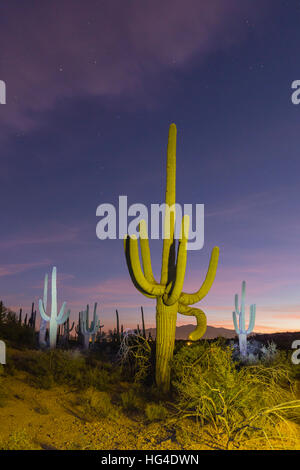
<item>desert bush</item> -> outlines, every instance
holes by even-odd
[[[36,346],[36,335],[34,330],[28,326],[21,324],[17,321],[16,314],[10,311],[5,311],[0,318],[0,337],[11,345],[19,348],[22,347],[28,347],[32,348]]]
[[[124,335],[118,352],[119,362],[122,365],[123,375],[133,377],[134,382],[137,384],[148,384],[153,381],[154,371],[154,359],[153,348],[150,342],[143,337],[137,334],[130,334],[128,335]]]
[[[112,405],[110,397],[107,392],[97,390],[91,387],[82,393],[79,397],[78,401],[79,405],[83,408],[84,414],[89,418],[103,418],[108,417],[112,418],[117,416],[117,409]]]
[[[146,406],[145,411],[146,417],[147,417],[149,421],[157,421],[164,420],[167,416],[168,413],[165,407],[160,403],[159,404],[153,403],[148,403]]]
[[[5,406],[6,402],[7,402],[8,396],[7,392],[4,387],[3,374],[4,376],[4,369],[2,365],[0,363],[0,408]]]
[[[122,393],[121,392],[121,396],[122,408],[126,411],[130,412],[137,411],[141,411],[144,409],[145,405],[144,401],[140,395],[137,391],[133,389],[129,389],[129,390]]]
[[[103,389],[118,379],[118,372],[114,372],[112,366],[104,364],[99,361],[94,361],[90,365],[88,357],[83,356],[78,353],[67,351],[55,350],[46,352],[36,351],[23,351],[22,354],[16,353],[12,353],[11,359],[16,369],[26,371],[29,375],[28,379],[31,384],[39,388],[49,389],[56,384],[65,384],[84,389],[91,387]]]
[[[276,431],[276,423],[281,420],[287,422],[299,418],[300,400],[295,400],[295,384],[285,362],[272,365],[262,363],[251,365],[242,365],[232,360],[232,348],[221,346],[216,342],[211,344],[205,342],[182,348],[175,356],[173,360],[173,386],[177,396],[176,410],[179,418],[187,417],[194,418],[199,422],[202,428],[206,425],[210,426],[212,440],[220,444],[225,448],[233,448],[241,446],[246,441],[254,436],[264,438],[271,441]],[[276,435],[276,439],[285,437]]]

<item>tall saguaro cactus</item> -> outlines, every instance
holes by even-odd
[[[60,310],[59,314],[57,314],[57,286],[56,271],[56,267],[53,267],[52,274],[51,297],[51,314],[48,316],[46,312],[47,308],[47,296],[48,282],[48,278],[47,274],[45,275],[44,294],[44,299],[39,301],[39,308],[40,314],[43,320],[50,322],[50,348],[52,349],[56,347],[57,335],[57,327],[62,324],[68,319],[70,314],[70,310],[64,313],[66,302],[63,302],[62,306]]]
[[[161,391],[168,392],[170,384],[170,361],[173,356],[175,337],[177,313],[196,317],[197,327],[189,336],[190,341],[200,339],[206,331],[206,317],[203,310],[189,306],[198,302],[206,296],[214,281],[218,263],[219,251],[218,247],[213,248],[206,277],[202,285],[197,292],[190,294],[182,291],[185,275],[187,255],[188,216],[183,217],[176,261],[176,250],[174,234],[176,217],[175,210],[176,166],[176,136],[177,132],[175,124],[171,124],[169,130],[167,157],[166,201],[166,212],[164,220],[164,235],[161,274],[161,278],[159,284],[155,279],[152,271],[150,251],[146,224],[144,220],[140,222],[140,243],[142,262],[141,266],[139,255],[138,240],[134,235],[125,237],[124,245],[128,269],[134,285],[145,296],[156,299],[156,382]]]
[[[247,330],[244,323],[246,323],[245,318],[245,302],[246,282],[243,280],[242,285],[241,306],[239,311],[238,298],[238,294],[235,295],[235,311],[233,311],[233,321],[235,330],[239,337],[239,342],[240,354],[243,358],[247,356],[247,336],[253,331],[255,323],[256,309],[256,305],[254,304],[250,305],[250,317],[249,326]],[[238,326],[237,317],[239,321],[239,325]]]

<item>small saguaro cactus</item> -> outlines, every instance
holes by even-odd
[[[46,339],[47,325],[47,321],[41,317],[40,325],[39,330],[39,346],[44,349],[47,345]],[[46,274],[45,277],[44,284],[43,303],[44,306],[47,306],[47,299],[48,279],[48,274]]]
[[[240,354],[243,358],[247,356],[247,336],[253,331],[255,323],[256,309],[256,305],[254,304],[250,305],[250,315],[249,326],[247,330],[245,324],[246,323],[245,318],[245,302],[246,282],[243,280],[242,285],[241,306],[239,311],[238,298],[238,294],[235,295],[235,311],[233,311],[233,321],[236,333],[239,337],[239,342]],[[236,321],[238,317],[238,322]]]
[[[214,281],[218,263],[219,251],[218,247],[213,248],[206,278],[198,291],[191,294],[182,292],[186,269],[187,253],[187,245],[189,218],[186,214],[182,219],[181,232],[176,260],[176,242],[175,237],[176,207],[175,203],[176,181],[176,124],[170,124],[167,153],[166,206],[164,221],[164,235],[161,274],[160,283],[155,280],[152,270],[149,243],[146,223],[143,219],[140,223],[140,242],[142,266],[140,260],[137,236],[127,235],[124,241],[124,247],[129,273],[133,283],[138,290],[147,297],[156,298],[156,384],[164,392],[168,392],[170,385],[170,363],[173,356],[175,337],[177,313],[197,317],[197,327],[189,336],[189,340],[199,340],[206,331],[206,317],[204,312],[198,308],[190,307],[190,304],[196,304],[207,295]]]
[[[95,303],[94,305],[93,322],[92,320],[90,327],[89,324],[89,305],[87,305],[87,307],[85,311],[80,312],[80,329],[82,336],[83,334],[84,342],[84,347],[85,349],[89,349],[90,338],[94,344],[96,335],[100,327],[100,320],[98,320],[98,317],[96,312],[97,308],[97,303]]]
[[[143,336],[146,340],[146,331],[145,327],[144,314],[143,308],[141,305],[142,324],[142,328]]]
[[[44,296],[43,300],[39,299],[39,308],[40,314],[43,320],[50,323],[50,349],[56,348],[57,336],[57,329],[58,325],[64,324],[70,315],[70,309],[65,314],[64,311],[66,306],[66,302],[63,302],[62,306],[59,313],[57,313],[57,288],[56,271],[56,267],[53,267],[52,274],[51,299],[51,314],[48,316],[46,312],[47,308],[47,300],[48,278],[48,274],[45,275],[44,288]]]
[[[66,321],[63,325],[63,336],[67,342],[69,340],[70,334],[74,328],[75,324],[73,321],[71,328],[70,325],[69,319],[68,317]]]
[[[31,314],[28,321],[28,326],[34,329],[35,331],[36,317],[36,311],[34,311],[34,303],[33,301],[32,306]]]
[[[19,313],[19,318],[18,323],[21,324],[22,324],[22,308],[20,308]]]
[[[6,363],[6,346],[4,341],[0,340],[0,364],[5,365]]]
[[[116,312],[116,334],[117,342],[120,342],[121,338],[120,333],[120,329],[119,314],[117,309]]]

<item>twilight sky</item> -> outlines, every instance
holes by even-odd
[[[0,138],[1,152],[0,193],[1,215],[0,248],[0,296],[8,307],[29,310],[31,303],[41,298],[44,274],[57,265],[59,305],[65,299],[74,317],[88,303],[98,302],[105,331],[114,326],[116,308],[125,327],[134,327],[140,320],[139,306],[144,305],[147,326],[155,326],[155,302],[140,295],[130,281],[120,240],[99,241],[96,237],[96,207],[103,202],[117,204],[119,195],[128,195],[128,203],[160,203],[164,200],[166,147],[169,123],[176,122],[178,131],[177,160],[177,203],[205,203],[205,245],[201,251],[189,251],[185,290],[196,290],[204,279],[212,246],[220,246],[220,261],[216,280],[209,294],[202,303],[210,325],[233,328],[231,316],[235,292],[240,292],[242,279],[247,281],[247,305],[257,303],[256,331],[300,330],[300,154],[300,107],[291,103],[291,83],[300,78],[299,55],[300,33],[300,2],[295,0],[77,0],[11,0],[0,2],[0,79],[7,83],[7,104],[0,106]],[[151,246],[154,271],[160,273],[162,242],[152,241]],[[178,315],[178,324],[190,323],[193,319]]]

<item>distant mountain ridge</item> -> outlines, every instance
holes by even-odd
[[[203,337],[205,339],[213,339],[218,337],[231,338],[235,338],[236,334],[235,330],[228,329],[220,327],[207,326],[207,330]],[[184,325],[176,327],[176,336],[175,336],[177,340],[187,340],[190,333],[195,329],[196,325],[188,324],[189,325]],[[154,340],[156,336],[156,328],[148,328],[146,331],[148,337],[149,331]]]

